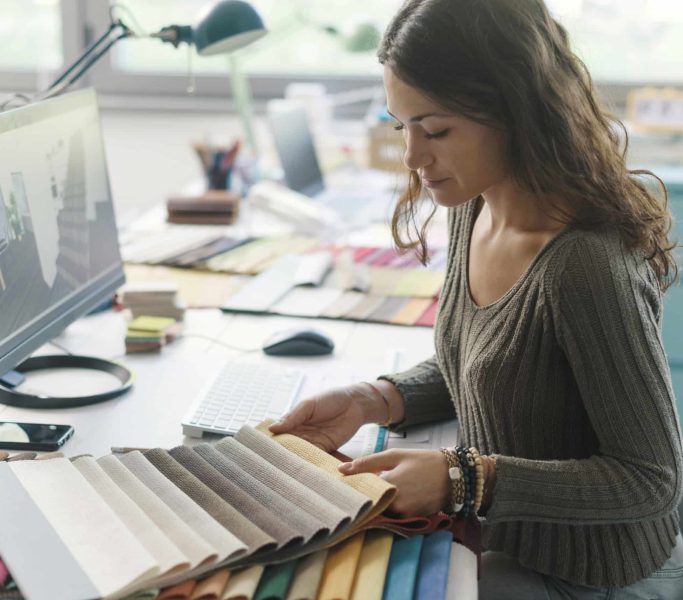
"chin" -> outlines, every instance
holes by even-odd
[[[435,204],[448,208],[454,208],[462,205],[469,201],[471,198],[463,196],[459,194],[451,192],[447,192],[446,190],[428,190],[428,192]]]

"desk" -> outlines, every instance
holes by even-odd
[[[0,420],[72,424],[75,429],[74,437],[64,447],[65,455],[92,454],[98,457],[110,453],[111,446],[150,447],[170,448],[180,444],[194,445],[200,441],[182,436],[180,422],[198,390],[206,379],[216,373],[226,360],[239,357],[244,360],[284,365],[303,370],[306,374],[302,397],[331,382],[325,379],[325,373],[335,372],[367,379],[389,370],[392,357],[398,350],[402,367],[409,366],[433,354],[432,329],[339,321],[301,319],[286,317],[224,314],[217,310],[191,310],[186,313],[185,335],[163,349],[160,354],[142,354],[126,356],[121,359],[134,370],[136,377],[133,389],[125,395],[103,403],[75,409],[49,410],[32,410],[0,405]],[[108,312],[85,317],[71,326],[54,341],[71,352],[110,358],[124,355],[125,318],[119,313]],[[332,356],[299,358],[268,357],[260,351],[241,353],[222,344],[247,348],[259,348],[263,340],[275,331],[303,325],[319,327],[334,339],[336,349]],[[477,598],[476,556],[457,543],[454,548],[460,574],[457,600],[468,600]],[[32,380],[31,385],[43,384],[53,393],[73,384],[73,379],[64,382],[57,373],[47,373],[40,381]],[[99,374],[84,372],[81,385],[100,385]],[[59,353],[55,347],[48,343],[39,353]]]

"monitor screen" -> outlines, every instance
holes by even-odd
[[[91,90],[83,90],[0,114],[0,376],[14,368],[37,348],[59,333],[69,324],[110,297],[124,280],[95,93]]]

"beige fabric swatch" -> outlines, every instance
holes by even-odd
[[[215,445],[214,447],[264,484],[306,512],[319,520],[332,532],[348,524],[352,520],[353,514],[342,510],[329,502],[314,491],[292,478],[250,449],[231,437],[226,437]]]
[[[334,478],[343,482],[372,500],[372,508],[357,522],[347,531],[347,535],[361,527],[365,523],[383,512],[391,503],[396,493],[396,488],[375,474],[363,473],[345,476],[338,471],[338,466],[342,462],[305,440],[290,434],[282,434],[275,436],[267,429],[273,421],[268,420],[263,422],[255,428],[259,431],[270,436],[284,447],[304,459],[325,471]]]
[[[300,483],[312,490],[345,512],[350,513],[354,520],[371,507],[371,502],[367,496],[358,492],[337,478],[331,478],[322,470],[276,442],[273,438],[245,424],[236,434],[235,439]]]
[[[393,533],[381,530],[375,529],[367,531],[358,564],[350,598],[354,600],[382,600],[384,586],[393,540]]]
[[[264,565],[256,565],[243,570],[232,572],[230,578],[221,598],[221,600],[251,600],[257,588],[264,569]]]
[[[199,582],[189,599],[191,600],[220,600],[230,578],[230,571],[227,569],[221,569],[205,579]]]
[[[20,461],[12,465],[12,471],[57,533],[102,596],[110,596],[157,575],[159,566],[152,556],[95,491],[68,459],[58,458],[46,461]]]
[[[156,560],[160,567],[159,576],[179,572],[189,569],[190,565],[186,557],[132,499],[121,490],[92,457],[81,457],[72,463],[80,472],[100,496],[113,510],[130,531],[134,532],[138,540]]]
[[[317,600],[349,600],[360,556],[362,551],[365,532],[360,532],[329,549],[322,576]]]
[[[303,536],[304,543],[328,537],[329,529],[317,519],[308,515],[298,507],[272,490],[208,444],[200,444],[194,447],[194,451],[198,453],[224,475],[241,487],[253,498],[261,504],[266,506],[295,531]]]
[[[295,573],[289,589],[287,593],[286,600],[316,600],[319,587],[328,552],[327,550],[321,550],[312,553],[302,558],[297,565]]]
[[[246,546],[237,538],[210,515],[185,493],[166,477],[138,450],[121,455],[119,459],[135,476],[163,501],[197,533],[209,543],[216,550],[218,562],[240,555],[246,551]]]
[[[178,549],[186,556],[189,563],[193,567],[214,562],[217,556],[215,549],[199,535],[136,477],[112,454],[98,458],[97,462],[117,485],[147,514],[171,540]]]

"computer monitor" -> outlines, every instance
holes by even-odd
[[[94,90],[84,90],[5,112],[0,114],[0,376],[16,368],[35,350],[58,334],[72,322],[112,297],[115,290],[125,282],[108,177],[96,98]],[[0,392],[0,402],[8,403]]]

